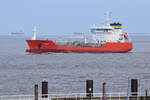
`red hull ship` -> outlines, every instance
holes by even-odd
[[[132,50],[133,46],[134,45],[130,42],[129,37],[127,32],[122,31],[122,24],[118,23],[114,23],[110,24],[108,22],[108,17],[106,25],[100,27],[95,25],[92,28],[91,26],[92,39],[89,39],[90,41],[85,37],[84,36],[80,37],[80,40],[69,41],[65,41],[47,40],[36,40],[36,27],[35,29],[34,27],[32,40],[26,40],[29,47],[30,48],[26,50],[26,52],[33,53],[105,53],[103,52],[117,53],[128,52]]]
[[[56,43],[50,40],[27,40],[27,42],[29,46],[30,49],[27,49],[26,52],[33,53],[105,53],[103,52],[118,53],[127,52],[131,50],[132,50],[132,43],[120,43],[106,42],[103,46],[97,47],[69,47],[61,46],[57,46]]]

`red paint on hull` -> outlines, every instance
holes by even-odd
[[[128,52],[132,50],[133,46],[133,44],[131,43],[118,43],[108,42],[104,45],[100,47],[70,47],[58,46],[55,44],[56,43],[50,40],[26,40],[29,47],[30,48],[26,50],[26,52],[33,53],[97,53],[110,52],[115,53]]]

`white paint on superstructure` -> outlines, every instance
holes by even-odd
[[[119,23],[112,23],[111,26],[109,22],[110,20],[110,15],[105,15],[106,17],[106,21],[105,25],[100,27],[101,26],[97,26],[94,24],[91,28],[91,30],[93,42],[97,43],[100,42],[124,42],[128,41],[124,38],[124,36],[126,32],[122,31],[122,25]],[[108,14],[110,13],[105,13]]]

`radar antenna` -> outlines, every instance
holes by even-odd
[[[106,12],[105,15],[105,23],[107,26],[111,26],[110,25],[111,13],[112,12]]]

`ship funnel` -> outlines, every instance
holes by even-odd
[[[32,31],[33,33],[32,40],[36,40],[37,30],[36,26],[35,26]]]

